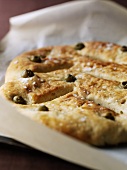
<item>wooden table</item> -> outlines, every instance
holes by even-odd
[[[91,170],[89,169],[80,167],[76,165],[69,163],[65,161],[49,155],[32,149],[28,149],[4,144],[5,143],[0,143],[0,170],[66,170],[64,169],[73,170]],[[58,4],[69,1],[69,0],[19,0],[0,0],[0,39],[8,32],[9,28],[9,18],[13,16],[14,16],[28,12],[50,6]],[[117,0],[115,1],[119,3],[126,7],[127,7],[127,1],[123,0]]]

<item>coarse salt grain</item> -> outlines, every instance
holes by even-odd
[[[93,106],[93,103],[88,103],[88,106]]]
[[[111,43],[109,43],[107,44],[105,49],[108,50],[112,50],[113,44]]]
[[[92,70],[92,68],[90,67],[86,67],[82,70],[84,71],[88,71],[88,72]]]
[[[108,87],[104,85],[103,84],[102,89],[106,89]]]
[[[86,121],[86,117],[85,116],[80,118],[80,122],[82,122]]]
[[[16,64],[18,63],[18,60],[17,60],[12,63]]]
[[[23,83],[26,84],[24,83],[28,83],[29,79],[30,78],[20,78],[19,80]]]
[[[31,83],[34,85],[37,83],[35,82]]]
[[[102,45],[100,45],[99,44],[98,49],[102,48]]]

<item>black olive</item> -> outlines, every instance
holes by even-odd
[[[82,43],[79,43],[75,45],[75,50],[80,50],[84,48],[86,46]]]
[[[15,96],[14,95],[13,100],[16,104],[26,104],[26,101],[20,96]]]
[[[127,52],[127,46],[122,46],[121,49],[122,52]]]
[[[29,70],[26,69],[26,70],[22,72],[22,77],[24,78],[33,77],[34,75],[33,71]]]
[[[70,74],[68,74],[68,76],[66,78],[66,82],[75,82],[77,80],[76,77]]]
[[[49,111],[48,107],[44,105],[43,105],[39,107],[38,110],[39,111]]]
[[[127,81],[124,81],[121,83],[124,89],[127,89]]]
[[[109,119],[113,121],[115,120],[114,116],[110,113],[109,113],[104,117],[107,119]]]
[[[39,56],[31,56],[30,59],[32,62],[41,63],[41,57]]]

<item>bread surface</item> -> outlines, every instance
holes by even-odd
[[[0,94],[9,101],[23,114],[40,123],[42,123],[49,127],[88,143],[97,146],[114,145],[127,142],[127,64],[127,46],[122,46],[107,42],[85,42],[74,45],[70,45],[46,47],[28,52],[20,55],[13,59],[8,67],[5,77],[5,83],[0,89]]]

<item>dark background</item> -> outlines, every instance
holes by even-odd
[[[54,5],[59,4],[65,2],[72,1],[70,0],[0,0],[0,39],[8,32],[9,28],[9,19],[10,17],[18,15],[32,11],[40,9]],[[115,0],[115,2],[117,2],[126,7],[127,7],[127,1],[125,0]]]
[[[80,167],[76,165],[69,163],[65,161],[41,152],[31,149],[25,148],[9,145],[7,145],[1,142],[0,145],[0,170],[66,170],[91,170],[89,169]],[[9,29],[9,19],[10,17],[25,13],[36,10],[44,8],[50,6],[58,4],[69,1],[70,0],[0,0],[0,39],[2,39]],[[118,0],[114,1],[117,2],[125,7],[127,7],[127,1],[125,0]]]

